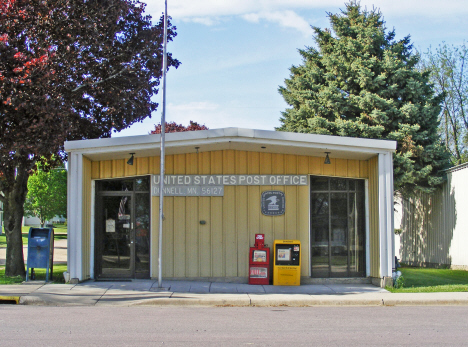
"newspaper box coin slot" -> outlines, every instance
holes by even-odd
[[[268,285],[270,282],[270,250],[264,243],[264,234],[255,234],[255,243],[254,247],[250,247],[249,258],[249,284],[256,285]]]

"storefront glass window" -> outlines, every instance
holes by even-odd
[[[105,191],[131,191],[133,190],[134,182],[133,180],[129,180],[125,179],[127,180],[107,180],[99,181],[100,187],[101,185],[100,190]]]
[[[146,177],[142,177],[140,178],[136,178],[135,181],[135,190],[138,191],[149,191],[150,189],[150,183],[148,178]]]
[[[312,176],[310,180],[311,190],[318,191],[324,190],[328,190],[329,188],[329,179],[326,177],[316,176]]]
[[[339,191],[347,190],[347,184],[348,180],[347,179],[337,178],[330,178],[330,190],[334,191],[338,190]]]
[[[323,278],[330,277],[365,277],[365,239],[364,180],[322,177],[311,176],[311,272],[313,277]]]

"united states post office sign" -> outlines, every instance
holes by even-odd
[[[308,180],[307,175],[165,175],[164,180],[164,196],[224,196],[224,186],[234,186],[238,185],[257,186],[267,185],[278,186],[293,186],[308,185]],[[151,191],[153,196],[159,196],[159,187],[160,175],[152,175],[151,184]]]

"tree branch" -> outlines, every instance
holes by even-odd
[[[125,72],[132,72],[132,70],[127,69],[129,68],[125,68],[120,71],[104,79],[91,83],[85,83],[80,85],[71,91],[74,92],[75,92],[83,88],[88,86],[92,86],[100,84],[108,81],[117,77],[121,75]]]

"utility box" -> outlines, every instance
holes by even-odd
[[[254,247],[250,247],[249,258],[249,284],[254,285],[270,285],[270,250],[264,243],[264,234],[256,234]]]
[[[31,268],[31,279],[35,280],[35,275],[34,268],[46,268],[46,281],[49,281],[49,269],[51,274],[51,281],[53,278],[53,261],[54,239],[54,233],[53,228],[33,228],[31,227],[29,231],[28,240],[28,253],[27,264],[26,281],[29,281],[29,271]]]
[[[299,240],[275,240],[274,245],[273,279],[273,285],[294,286],[300,286],[300,281],[301,267],[300,254],[301,244]]]

